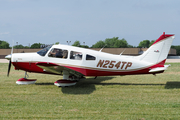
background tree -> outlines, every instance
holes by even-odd
[[[89,48],[89,46],[85,45],[81,45],[82,48]]]
[[[136,46],[133,46],[128,44],[128,48],[136,48]]]
[[[30,48],[41,48],[41,45],[43,44],[39,43],[35,43],[33,44],[32,44]]]
[[[128,47],[128,43],[127,42],[124,38],[120,40],[116,40],[115,45],[114,43],[114,48],[127,48]]]
[[[149,48],[155,41],[156,40],[151,40],[150,45],[149,43]]]
[[[81,45],[80,41],[77,41],[77,40],[71,45],[73,46],[85,48],[89,48],[89,46],[85,45]]]
[[[99,41],[93,45],[92,44],[92,48],[101,48],[105,47],[105,42],[101,40]]]
[[[71,45],[73,46],[80,47],[81,46],[80,41],[77,41],[77,40]]]
[[[116,41],[118,41],[118,37],[114,37],[112,38],[106,38],[105,41],[106,46],[105,47],[109,48],[113,48],[117,45],[115,44],[119,42]]]
[[[60,43],[58,42],[54,43],[57,45]]]
[[[29,49],[31,47],[27,46],[24,46],[25,49]]]
[[[104,48],[102,47],[109,48],[123,48],[132,47],[130,44],[129,46],[127,42],[124,38],[122,39],[117,38],[119,37],[115,37],[111,38],[104,39],[106,40],[104,41],[101,40],[99,41],[91,47],[94,48]]]
[[[144,40],[140,42],[138,47],[143,48],[141,47],[145,48],[148,48],[150,44],[150,41],[148,40]]]
[[[24,46],[20,44],[21,45],[16,45],[12,48],[21,49],[26,48]]]
[[[1,41],[0,39],[0,48],[2,49],[6,49],[10,48],[9,45],[9,43],[5,41]]]

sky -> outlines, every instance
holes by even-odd
[[[107,38],[119,37],[119,39],[125,38],[129,45],[138,46],[139,42],[145,40],[156,40],[164,31],[168,34],[175,34],[175,40],[173,41],[173,45],[180,45],[180,0],[0,0],[0,39],[9,42],[11,47],[14,40],[14,44],[21,44],[25,46],[31,45],[34,43],[53,44],[57,42],[61,44],[67,44],[67,40],[72,42],[69,44],[73,44],[76,40],[80,41],[83,46],[84,41],[86,45],[91,46],[100,40],[104,40]]]

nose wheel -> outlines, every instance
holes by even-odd
[[[37,79],[26,79],[29,77],[26,71],[25,74],[24,78],[20,78],[20,79],[16,81],[16,84],[21,85],[34,84],[35,84],[35,83]]]

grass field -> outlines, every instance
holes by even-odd
[[[78,82],[75,86],[69,87],[65,87],[61,88],[54,86],[54,82],[63,77],[59,76],[29,73],[30,78],[37,78],[36,84],[30,85],[18,85],[14,82],[20,78],[25,76],[23,71],[15,71],[12,66],[10,76],[11,77],[7,77],[7,71],[8,63],[0,63],[0,119],[107,119],[138,120],[167,119],[171,119],[175,120],[180,118],[180,63],[171,63],[171,67],[165,72],[156,76],[150,75],[122,76],[104,77],[98,77],[97,79],[89,78],[83,81]]]

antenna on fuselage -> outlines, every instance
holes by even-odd
[[[120,53],[120,57],[126,49],[126,48]]]
[[[106,45],[104,45],[105,46],[98,51],[101,52]]]

